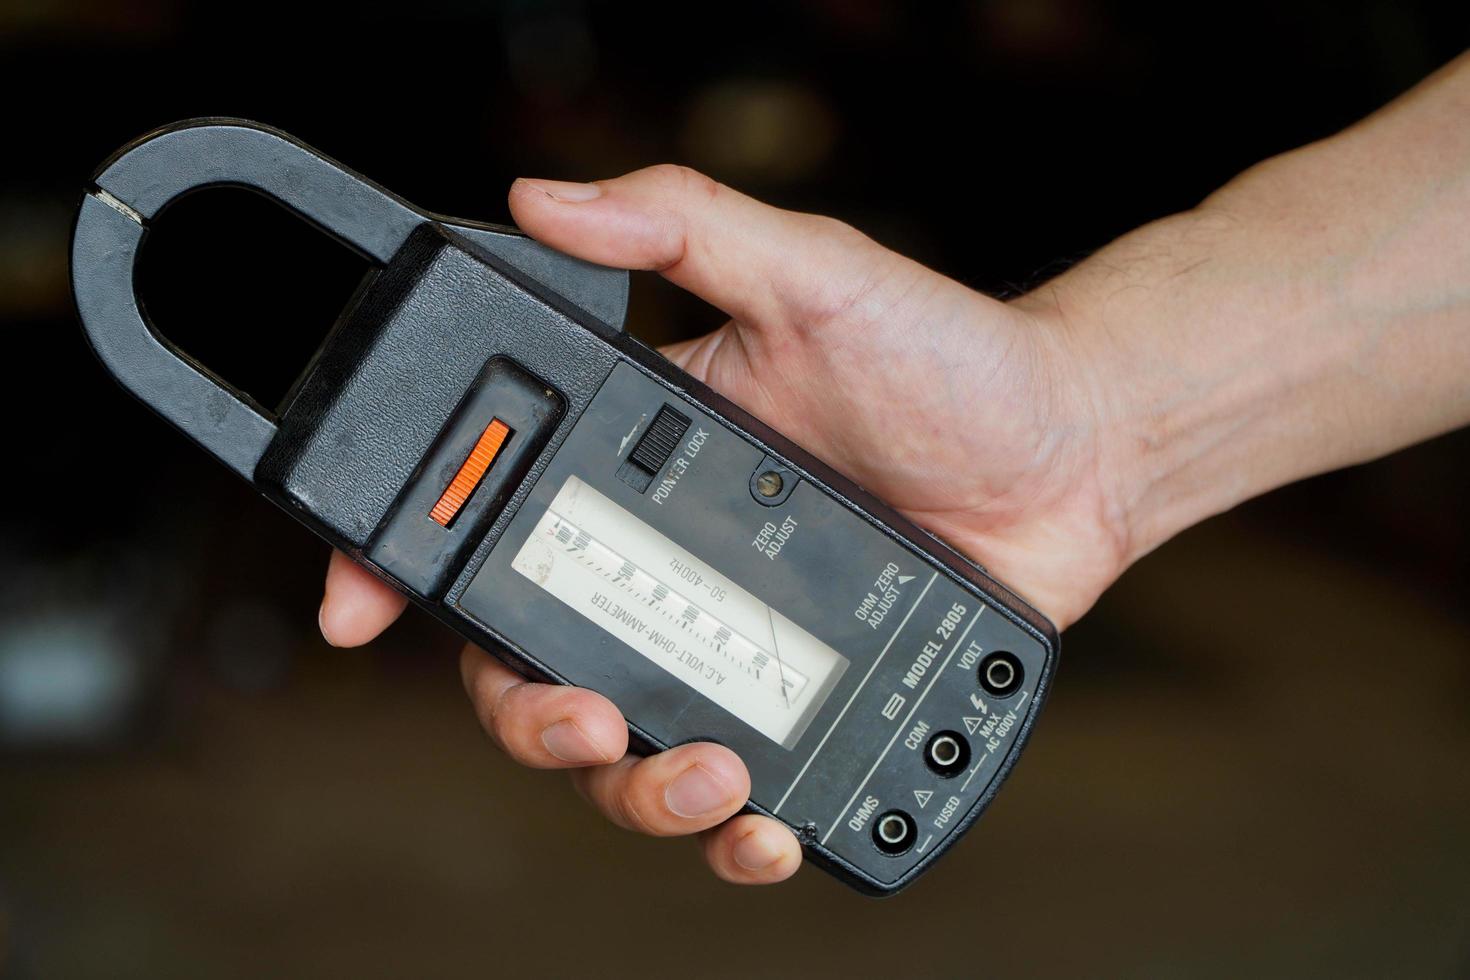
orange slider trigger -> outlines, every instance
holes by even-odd
[[[483,478],[512,432],[505,423],[497,418],[491,421],[476,443],[469,455],[430,512],[431,519],[443,526],[447,527]]]

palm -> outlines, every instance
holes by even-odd
[[[1085,406],[1067,391],[1072,380],[1059,378],[1043,346],[1043,324],[854,235],[846,278],[858,286],[829,296],[788,298],[772,313],[756,321],[732,320],[709,335],[666,349],[668,357],[1007,580],[1063,625],[1080,616],[1121,568],[1124,545],[1096,473]]]

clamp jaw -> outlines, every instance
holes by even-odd
[[[136,260],[152,220],[173,201],[190,192],[216,186],[241,186],[269,197],[383,269],[419,226],[436,225],[500,260],[596,322],[621,331],[625,319],[629,284],[627,272],[588,263],[552,250],[509,227],[450,218],[426,212],[278,130],[245,120],[207,117],[166,126],[122,148],[98,169],[80,206],[73,237],[70,269],[75,303],[93,349],[121,384],[248,481],[277,431],[275,416],[170,344],[151,326],[134,293]]]

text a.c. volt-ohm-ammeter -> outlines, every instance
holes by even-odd
[[[636,742],[651,751],[697,740],[718,741],[741,756],[751,775],[750,809],[788,824],[812,861],[866,893],[892,894],[935,863],[988,805],[1026,741],[1056,666],[1059,640],[1051,623],[983,571],[623,331],[628,274],[567,258],[510,229],[429,215],[280,132],[243,120],[205,119],[168,126],[125,147],[103,165],[81,203],[71,253],[77,311],[102,362],[125,387],[292,515],[454,629],[531,677],[598,690],[621,708]],[[198,187],[239,185],[269,196],[371,260],[374,267],[279,413],[269,413],[184,356],[152,330],[134,295],[134,265],[150,223],[172,200]]]

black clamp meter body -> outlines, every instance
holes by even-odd
[[[982,570],[623,331],[628,274],[574,260],[507,228],[429,215],[277,130],[237,119],[199,119],[164,128],[126,146],[100,167],[82,201],[71,247],[75,305],[97,356],[122,385],[296,518],[458,632],[534,678],[597,689],[620,707],[638,744],[649,750],[712,739],[737,751],[751,772],[750,811],[772,816],[795,830],[809,859],[865,893],[889,894],[912,882],[963,834],[993,797],[1029,736],[1058,660],[1058,635],[1046,619]],[[268,412],[174,349],[151,328],[134,294],[134,264],[152,219],[182,193],[225,184],[263,192],[369,259],[374,267],[279,413]]]

